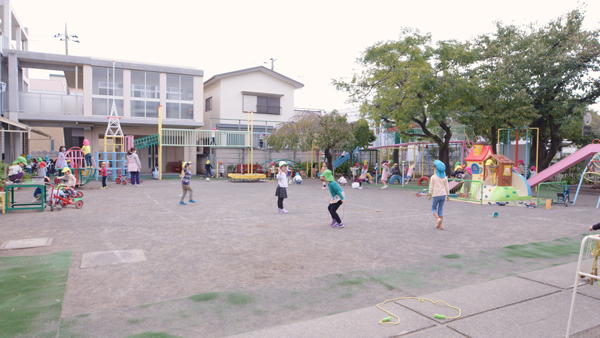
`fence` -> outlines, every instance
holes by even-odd
[[[448,179],[451,186],[452,182],[456,182],[456,185],[450,189],[450,195],[452,199],[459,200],[474,202],[481,204],[483,204],[483,183],[480,181],[473,180],[453,179]]]
[[[72,114],[79,115],[83,115],[83,97],[80,95],[71,95],[51,94],[24,92],[19,92],[19,103],[18,108],[19,112],[50,113]]]
[[[545,204],[546,199],[550,199],[557,203],[559,202],[558,194],[563,194],[566,189],[570,189],[566,182],[545,182],[538,185],[537,198],[537,205]]]

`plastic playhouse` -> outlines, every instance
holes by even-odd
[[[494,154],[491,146],[483,144],[477,143],[474,144],[465,160],[472,171],[473,175],[472,181],[480,181],[480,184],[475,183],[471,185],[471,192],[472,196],[481,196],[483,201],[495,201],[499,202],[510,201],[528,200],[532,198],[532,193],[530,185],[525,178],[514,170],[514,162],[505,156]]]

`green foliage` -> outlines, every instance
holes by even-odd
[[[469,84],[461,70],[474,59],[474,55],[470,50],[470,45],[451,41],[443,41],[433,45],[429,34],[422,35],[418,32],[406,29],[402,32],[399,40],[395,41],[379,42],[365,50],[357,62],[365,70],[355,74],[348,80],[332,80],[336,89],[348,92],[350,102],[360,104],[362,113],[378,123],[382,121],[388,126],[397,126],[403,135],[407,135],[411,124],[417,124],[423,132],[410,134],[420,139],[433,141],[439,145],[439,156],[449,169],[449,145],[452,135],[450,128],[450,119],[465,107],[464,94],[468,89]],[[440,126],[440,135],[431,132],[429,128]]]
[[[269,145],[276,151],[283,149],[299,151],[308,151],[314,146],[320,149],[323,149],[328,162],[329,168],[333,170],[332,149],[341,149],[354,142],[354,136],[352,129],[345,116],[340,114],[335,110],[329,114],[321,115],[310,112],[298,114],[290,121],[277,128],[268,138]]]
[[[359,149],[363,149],[367,148],[370,144],[376,140],[376,137],[373,131],[369,126],[368,122],[364,119],[360,119],[354,123],[353,128],[354,137],[355,141],[347,149],[349,152],[354,150],[357,146]]]

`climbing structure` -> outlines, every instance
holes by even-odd
[[[65,154],[65,163],[68,159],[68,164],[76,179],[76,186],[82,186],[88,183],[95,178],[97,171],[96,162],[92,158],[92,167],[90,168],[86,167],[85,156],[81,148],[77,147],[71,147]]]
[[[577,198],[584,180],[594,184],[598,183],[600,175],[600,152],[594,155],[590,160],[584,169],[581,175],[580,181],[573,201],[573,205],[576,205]],[[596,208],[600,207],[600,197],[599,197]]]
[[[104,152],[108,152],[110,148],[112,152],[116,152],[118,146],[121,151],[125,150],[124,147],[124,136],[120,125],[120,121],[121,117],[118,116],[115,102],[113,102],[110,114],[108,117],[109,121],[105,134],[104,141]]]

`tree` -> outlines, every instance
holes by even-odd
[[[354,135],[345,115],[341,115],[335,110],[328,114],[322,115],[312,112],[299,113],[290,121],[277,128],[268,138],[269,145],[276,151],[283,149],[305,151],[312,149],[313,144],[317,147],[324,150],[325,156],[327,160],[328,168],[333,171],[333,167],[332,150],[343,148],[354,141]]]
[[[600,70],[600,46],[598,29],[587,31],[582,28],[584,13],[577,9],[539,28],[533,25],[525,28],[509,25],[497,24],[497,31],[493,37],[482,37],[478,39],[482,48],[487,48],[488,53],[482,61],[483,67],[496,67],[496,70],[486,71],[490,81],[495,81],[501,87],[508,87],[510,92],[500,90],[495,93],[488,91],[489,96],[482,95],[491,101],[500,102],[500,106],[493,104],[479,110],[490,117],[487,122],[490,127],[518,127],[528,120],[527,126],[540,129],[539,160],[539,171],[547,168],[562,145],[566,135],[573,129],[569,126],[572,121],[581,121],[585,107],[595,102],[600,95],[600,81],[596,73]],[[484,129],[486,125],[479,125],[479,130]],[[506,73],[506,77],[501,76],[502,71]],[[536,155],[532,154],[532,163]],[[487,88],[494,90],[494,85]],[[533,147],[537,146],[534,138]],[[508,99],[505,105],[501,102]]]
[[[370,144],[376,140],[376,136],[366,120],[362,118],[351,124],[353,132],[354,138],[353,142],[348,143],[348,144],[344,149],[349,152],[350,156],[350,164],[354,163],[353,162],[353,153],[356,148],[362,149],[366,149]]]
[[[461,70],[473,57],[468,44],[462,44],[455,41],[444,41],[432,46],[430,34],[421,35],[418,31],[404,30],[398,41],[379,42],[365,50],[356,62],[365,70],[354,74],[350,80],[333,80],[334,87],[349,93],[349,102],[361,104],[361,111],[375,121],[383,121],[399,127],[401,133],[437,143],[439,147],[439,159],[446,164],[448,175],[451,170],[449,162],[450,149],[449,145],[452,135],[449,119],[464,107],[465,103],[461,97],[467,84]],[[423,133],[409,134],[405,131],[413,122],[419,126]],[[438,134],[434,133],[430,128],[439,126],[442,131]]]

